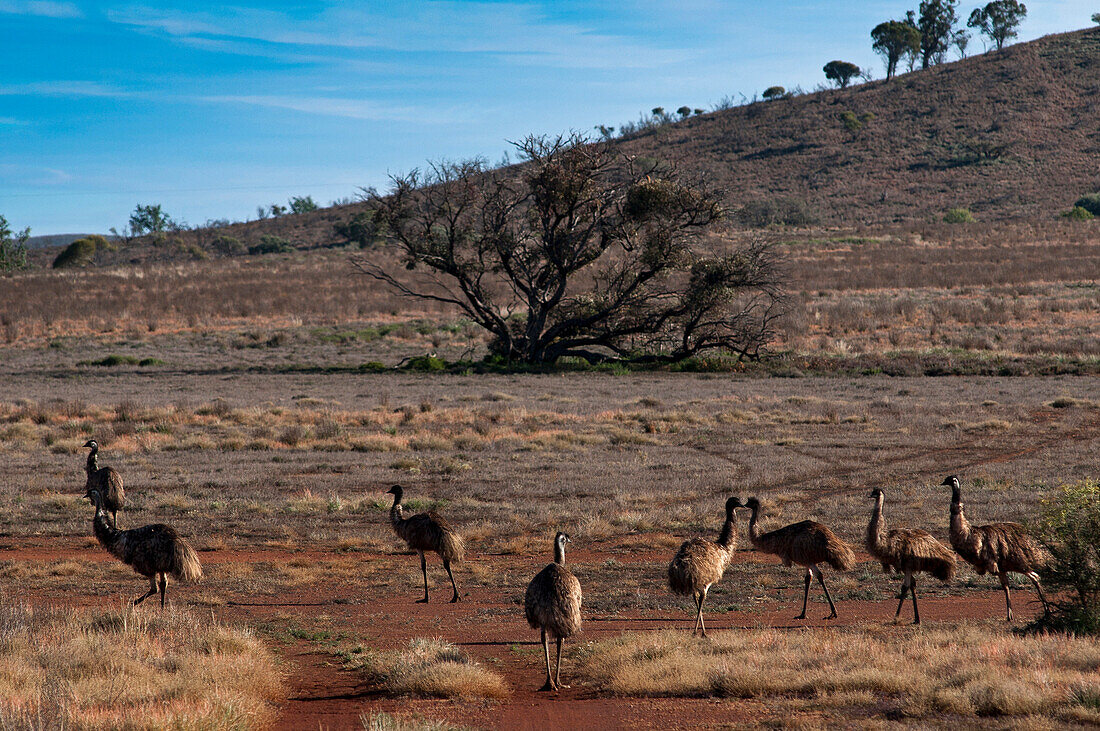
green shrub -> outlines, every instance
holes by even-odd
[[[944,222],[955,224],[962,223],[970,223],[976,221],[969,209],[965,208],[952,208],[946,212],[943,218]]]
[[[425,355],[411,358],[405,366],[407,370],[426,372],[440,372],[446,370],[446,362],[437,356],[433,355]]]
[[[294,247],[291,242],[278,236],[268,234],[261,237],[259,244],[249,247],[248,253],[252,255],[262,255],[278,253],[285,253],[294,251]]]
[[[72,242],[56,257],[52,264],[52,268],[83,267],[93,262],[97,253],[114,249],[115,247],[102,236],[96,235],[91,235]]]
[[[764,99],[769,101],[784,98],[787,94],[787,93],[784,87],[776,85],[769,87],[763,92],[762,96]]]
[[[234,256],[241,255],[247,252],[247,247],[238,239],[234,237],[225,235],[221,235],[216,238],[212,245],[213,250],[217,253],[224,256]]]
[[[125,365],[139,365],[140,362],[138,358],[131,356],[113,354],[98,360],[82,361],[77,365],[86,365],[110,367]]]
[[[1094,214],[1087,209],[1080,206],[1075,206],[1068,211],[1063,212],[1061,216],[1070,220],[1083,221],[1091,220],[1095,218]]]
[[[1083,208],[1094,216],[1100,215],[1100,193],[1094,193],[1083,196],[1076,201],[1074,205],[1075,208]]]
[[[1063,487],[1044,501],[1038,535],[1051,554],[1049,562],[1040,572],[1051,606],[1051,614],[1036,623],[1043,627],[1079,633],[1100,634],[1100,482],[1089,479]]]
[[[334,233],[347,241],[358,245],[360,249],[364,249],[383,240],[380,226],[375,222],[373,212],[359,212],[346,221],[336,223],[333,227]]]

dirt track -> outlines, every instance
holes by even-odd
[[[399,712],[479,727],[514,729],[700,728],[766,720],[770,713],[764,702],[750,699],[621,698],[599,696],[575,680],[570,689],[550,694],[536,691],[543,679],[541,647],[516,601],[519,589],[463,588],[463,601],[455,605],[443,602],[446,587],[433,580],[431,604],[415,604],[416,591],[372,593],[372,586],[324,581],[270,597],[219,591],[226,604],[214,610],[219,618],[260,626],[324,627],[359,638],[367,646],[381,650],[405,646],[411,637],[441,637],[456,643],[505,677],[513,692],[505,702],[392,699],[371,691],[353,673],[343,670],[330,649],[300,638],[274,645],[287,664],[289,699],[279,714],[276,729],[361,729],[360,715],[381,711]],[[707,612],[708,627],[712,632],[764,626],[790,628],[891,623],[896,601],[888,596],[872,601],[838,601],[839,620],[825,621],[826,605],[812,601],[807,621],[794,620],[800,583],[798,570],[790,569],[792,603],[770,602],[766,611]],[[625,631],[679,629],[689,633],[693,618],[685,611],[605,614],[586,612],[578,644]],[[0,557],[7,561],[54,562],[65,560],[112,562],[111,556],[86,546],[84,539],[30,539],[0,541]],[[925,623],[1001,617],[1003,598],[990,579],[989,588],[970,591],[963,596],[921,599]],[[201,557],[213,576],[226,565],[325,557],[328,551],[242,550],[206,551]],[[624,554],[621,548],[609,546],[575,551],[568,559],[579,573],[594,571],[609,560],[639,564],[663,564],[669,558],[662,552]],[[103,597],[76,591],[63,597],[42,593],[31,596],[37,602],[102,606]],[[541,559],[510,556],[474,557],[488,566],[538,569]],[[738,581],[737,565],[775,564],[774,558],[743,549],[722,581]],[[402,573],[416,557],[362,555],[363,562],[383,561]],[[1024,621],[1035,611],[1027,592],[1014,592],[1016,610]],[[176,586],[170,591],[179,604],[188,605],[195,589]],[[571,683],[572,662],[563,660],[563,682]],[[140,581],[123,581],[120,594],[140,588]]]

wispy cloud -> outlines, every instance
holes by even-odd
[[[0,85],[0,96],[23,96],[78,97],[124,98],[136,96],[135,93],[86,81],[49,81],[10,85]]]
[[[0,0],[0,13],[9,14],[28,15],[63,19],[70,18],[79,18],[84,17],[83,12],[74,3],[51,0]]]
[[[232,8],[219,13],[170,11],[140,5],[108,11],[108,20],[145,31],[161,33],[181,39],[234,40],[278,45],[303,50],[329,49],[333,51],[354,49],[395,51],[401,53],[439,53],[489,55],[540,65],[576,68],[648,68],[681,61],[693,53],[598,30],[594,26],[553,20],[539,7],[521,3],[461,2],[454,0],[434,0],[389,7],[384,13],[347,2],[336,4],[311,17],[302,18],[267,10]],[[225,51],[240,52],[239,48],[224,46]]]
[[[16,164],[0,164],[0,181],[22,186],[29,185],[39,186],[60,185],[73,181],[73,176],[64,170],[45,167]]]
[[[459,121],[456,116],[446,115],[441,116],[438,110],[425,110],[413,108],[379,104],[364,100],[327,97],[302,97],[287,95],[224,95],[200,97],[198,101],[221,104],[237,104],[289,110],[310,114],[339,117],[371,121],[410,121],[442,123]]]
[[[29,124],[27,121],[9,117],[0,117],[0,126],[25,126]]]

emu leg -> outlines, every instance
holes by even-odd
[[[159,586],[161,602],[161,608],[163,609],[165,605],[165,601],[166,589],[168,581],[167,576],[164,572],[159,575]]]
[[[556,689],[569,688],[570,686],[561,684],[560,679],[560,665],[563,642],[563,638],[557,637],[557,648],[555,672],[555,685]]]
[[[1004,592],[1006,603],[1007,614],[1006,621],[1011,622],[1013,618],[1007,574],[1003,571],[999,573],[1000,581]]]
[[[549,648],[547,635],[545,629],[542,629],[541,633],[541,637],[544,648],[547,676],[545,684],[538,690],[542,691],[549,691],[554,689],[552,681]]]
[[[706,587],[700,594],[698,606],[698,616],[697,618],[699,626],[701,630],[701,637],[707,637],[705,625],[702,614],[702,607],[707,595],[707,591]]]
[[[692,637],[696,636],[698,632],[701,616],[701,594],[698,592],[693,592],[692,597],[697,609],[696,621],[693,627]]]
[[[823,590],[831,610],[831,614],[826,619],[836,618],[838,615],[835,607],[823,578],[823,574],[815,565],[814,570]],[[807,581],[807,590],[809,585]]]
[[[1027,572],[1025,575],[1033,582],[1044,610],[1044,615],[1049,615],[1050,611],[1048,603],[1040,584],[1038,574],[1034,572]]]
[[[426,574],[426,560],[424,552],[420,550],[419,554],[421,563],[424,586],[424,597],[415,603],[428,603],[429,599],[428,594],[428,586]]]
[[[137,606],[147,598],[156,594],[158,589],[156,574],[150,577],[151,585],[150,590],[145,594],[139,597],[133,601],[133,606]]]
[[[903,580],[895,617],[895,622],[898,620],[907,594],[909,590],[908,577],[907,575]]]
[[[460,599],[456,584],[451,569],[449,560],[444,559],[443,563],[452,584],[454,594],[451,600],[451,603],[455,603],[460,601]]]
[[[801,614],[796,616],[795,619],[806,619],[806,612],[808,597],[808,592],[811,581],[812,574],[812,570],[808,569],[805,577],[804,598],[803,606]]]
[[[915,577],[910,577],[910,592],[911,594],[914,612],[914,620],[913,624],[920,624],[919,612],[918,610],[915,589],[916,582]]]

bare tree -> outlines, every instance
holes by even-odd
[[[725,349],[741,357],[755,357],[771,339],[782,293],[772,246],[759,240],[719,255],[705,252],[701,239],[723,215],[717,194],[700,183],[684,183],[670,168],[621,156],[605,142],[591,142],[577,133],[550,138],[531,136],[515,144],[522,160],[520,167],[488,170],[480,160],[433,164],[425,175],[416,171],[394,179],[390,194],[367,193],[388,245],[397,249],[408,269],[427,267],[436,287],[420,287],[397,277],[374,260],[358,259],[359,269],[408,296],[452,304],[492,334],[491,353],[513,362],[544,363],[572,355],[596,362],[610,359],[672,363],[710,349]]]

